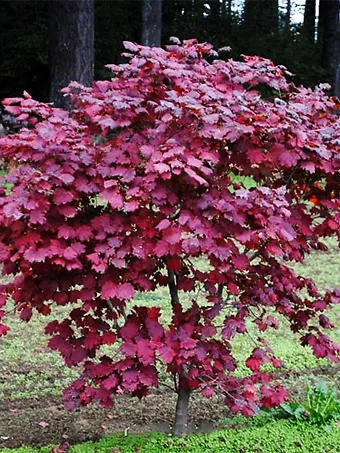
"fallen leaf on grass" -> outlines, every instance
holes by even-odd
[[[38,423],[39,425],[40,426],[44,428],[48,427],[49,425],[49,423],[44,421],[42,421]]]
[[[67,443],[61,443],[58,447],[52,448],[50,451],[50,453],[67,453],[69,449],[69,444]]]

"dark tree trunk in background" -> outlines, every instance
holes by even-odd
[[[246,27],[247,30],[252,33],[253,36],[257,38],[257,37],[259,30],[258,23],[260,10],[259,1],[257,0],[245,0],[244,7],[244,23]]]
[[[210,12],[211,18],[214,22],[218,23],[218,22],[220,18],[221,9],[221,5],[219,0],[211,0],[207,2],[209,4],[211,12],[211,14]]]
[[[279,11],[278,0],[245,0],[244,9],[244,21],[249,33],[255,37],[262,35],[265,36],[278,33]]]
[[[318,42],[322,42],[323,38],[322,36],[324,27],[325,19],[327,15],[327,1],[320,0],[319,2],[319,6],[318,25]]]
[[[68,107],[68,102],[60,92],[60,89],[66,86],[72,81],[76,81],[86,86],[90,86],[93,82],[94,70],[94,0],[51,0],[49,4],[50,9],[49,48],[50,84],[50,101],[55,103],[56,106]]]
[[[161,43],[162,14],[162,0],[143,0],[142,25],[142,34],[141,41],[142,45],[153,47],[160,47]]]
[[[323,51],[322,56],[323,64],[329,75],[329,80],[332,86],[332,93],[336,96],[340,97],[340,16],[340,0],[320,0],[320,9],[322,10],[322,14],[320,28],[320,36],[322,43],[322,47]]]
[[[221,13],[220,11],[221,17],[221,23],[222,27],[226,26],[230,31],[232,24],[232,0],[223,0],[221,6]]]
[[[315,34],[316,12],[316,0],[306,0],[305,5],[304,17],[303,28],[302,32],[305,37],[310,43],[314,43],[315,41]]]
[[[232,10],[232,0],[227,0],[228,8],[227,7],[228,14],[231,18]]]
[[[210,1],[206,3],[209,5],[210,9],[209,20],[207,26],[202,27],[205,28],[207,32],[208,31],[210,39],[214,41],[216,37],[219,37],[223,32],[221,20],[221,4],[219,0],[210,0]]]
[[[284,16],[284,29],[286,33],[290,33],[291,29],[291,0],[287,0],[286,5],[286,12]]]

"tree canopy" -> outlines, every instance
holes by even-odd
[[[127,63],[107,66],[115,77],[86,88],[75,82],[63,91],[72,99],[70,112],[33,100],[30,95],[3,101],[7,110],[25,124],[19,132],[0,139],[0,156],[11,168],[0,191],[0,261],[3,275],[15,275],[14,279],[0,288],[0,306],[4,309],[9,296],[22,320],[29,321],[33,313],[50,314],[57,306],[70,305],[70,316],[46,325],[50,348],[60,351],[68,366],[83,365],[82,374],[64,394],[69,408],[99,400],[103,406],[112,406],[114,396],[124,392],[140,397],[159,384],[163,368],[173,377],[180,401],[189,397],[191,390],[200,390],[207,398],[222,390],[232,411],[250,415],[260,406],[271,407],[281,403],[287,395],[261,367],[268,362],[278,368],[282,364],[260,334],[268,328],[276,328],[282,315],[304,344],[311,346],[316,356],[339,360],[340,347],[323,332],[333,324],[323,312],[327,307],[340,302],[340,291],[332,290],[322,295],[312,280],[296,274],[290,264],[303,261],[306,254],[325,247],[321,238],[340,234],[339,154],[340,132],[338,100],[325,96],[323,85],[314,90],[296,86],[286,81],[287,69],[261,57],[245,57],[242,62],[217,58],[230,50],[225,48],[217,53],[211,45],[175,39],[165,50],[125,43]],[[260,329],[251,355],[245,360],[250,374],[238,379],[231,341],[236,334],[248,334],[248,320]],[[137,291],[149,293],[160,287],[168,287],[171,324],[163,323],[159,307],[130,305]],[[254,184],[247,188],[241,178],[250,176]],[[186,423],[177,419],[177,433],[181,433]],[[4,322],[0,327],[0,335],[8,332]]]

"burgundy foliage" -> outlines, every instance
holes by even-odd
[[[296,275],[290,264],[302,261],[312,250],[325,250],[321,238],[340,234],[340,151],[339,101],[326,97],[321,86],[314,90],[296,87],[286,81],[287,71],[260,57],[244,57],[244,62],[222,61],[208,44],[176,40],[165,50],[125,43],[129,64],[107,66],[116,74],[112,80],[95,82],[91,89],[74,83],[64,90],[72,99],[73,109],[69,112],[33,100],[26,92],[22,98],[4,100],[5,108],[26,124],[18,133],[0,139],[0,156],[10,164],[7,185],[0,189],[0,259],[3,275],[15,275],[11,282],[0,287],[0,321],[10,296],[21,319],[29,321],[34,311],[46,316],[59,306],[70,306],[70,317],[46,325],[50,348],[60,351],[68,366],[82,365],[82,374],[64,394],[68,408],[98,400],[104,406],[112,406],[115,395],[126,393],[140,397],[159,384],[161,366],[181,385],[210,397],[221,390],[232,411],[250,415],[260,406],[271,407],[281,403],[287,395],[263,370],[263,365],[283,366],[261,336],[254,338],[255,348],[246,362],[250,375],[238,379],[232,345],[235,334],[248,334],[249,321],[253,321],[261,332],[277,327],[282,316],[316,356],[338,361],[340,349],[323,331],[333,326],[323,311],[340,301],[340,291],[334,290],[321,294],[312,280]],[[135,306],[130,302],[137,292],[148,293],[169,286],[169,305],[174,313],[170,324],[163,323],[159,307]],[[245,188],[242,177],[253,177],[253,187]],[[7,326],[1,324],[0,335],[7,333]]]

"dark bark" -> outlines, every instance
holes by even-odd
[[[178,391],[178,396],[176,405],[175,416],[175,421],[174,425],[173,434],[176,437],[183,437],[187,434],[188,418],[188,411],[190,395],[190,390],[186,386],[185,379],[181,376],[179,380]]]
[[[208,20],[202,20],[202,31],[207,33],[207,38],[209,36],[213,43],[217,39],[218,39],[225,35],[226,29],[229,30],[229,25],[226,20],[223,24],[222,18],[222,14],[223,10],[222,5],[219,0],[210,0],[208,3],[210,10]]]
[[[291,0],[287,0],[286,5],[286,12],[284,16],[284,25],[285,31],[286,33],[290,33],[291,28]]]
[[[232,11],[232,0],[227,0],[228,7],[227,8],[228,15],[231,19]]]
[[[249,33],[256,38],[259,36],[265,36],[278,33],[279,11],[278,0],[245,0],[244,9],[244,22]]]
[[[212,22],[213,22],[216,24],[218,24],[220,19],[221,11],[221,5],[219,1],[220,0],[211,0],[207,2],[209,4],[210,8],[210,14]]]
[[[86,86],[90,86],[93,82],[94,70],[94,0],[51,0],[49,5],[50,9],[49,48],[50,84],[50,101],[54,103],[58,106],[68,107],[68,102],[60,92],[60,89],[66,86],[72,81],[76,81]]]
[[[303,29],[302,31],[304,36],[310,43],[314,43],[315,41],[315,34],[316,12],[316,0],[306,0],[305,7],[304,16]]]
[[[232,0],[223,0],[221,4],[221,8],[220,15],[221,16],[220,20],[221,26],[219,27],[223,29],[227,28],[227,33],[228,35],[231,31],[232,23]]]
[[[178,395],[177,400],[175,414],[175,419],[173,433],[175,437],[182,437],[187,434],[188,416],[188,411],[190,395],[191,391],[187,386],[186,374],[185,367],[183,366],[178,380],[178,384],[175,383],[177,394]],[[178,289],[176,278],[176,274],[172,271],[168,271],[168,286],[171,299],[171,302],[173,309],[178,302],[179,302]],[[176,376],[175,379],[176,382]]]
[[[318,25],[318,42],[322,42],[322,37],[325,21],[325,19],[327,15],[327,1],[320,0],[319,2],[319,6]]]
[[[329,81],[332,86],[332,93],[336,96],[340,97],[340,17],[339,19],[340,11],[340,0],[320,0],[320,8],[322,11],[322,15],[320,29],[322,45],[322,58],[323,64],[327,71],[329,76]]]
[[[142,34],[141,41],[142,45],[153,47],[160,47],[161,43],[162,14],[162,0],[143,0],[142,25]]]
[[[179,302],[178,290],[177,286],[176,277],[175,273],[172,271],[168,271],[168,286],[170,294],[172,307],[173,306]]]

